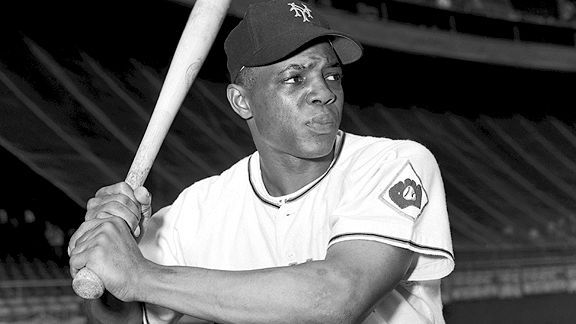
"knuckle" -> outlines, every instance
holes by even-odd
[[[119,195],[116,199],[110,202],[110,207],[114,208],[113,209],[118,211],[123,210],[128,210],[133,212],[134,207],[131,207],[135,204],[132,202],[130,198],[123,195]]]
[[[101,211],[97,212],[93,218],[98,219],[106,219],[111,217],[109,213],[108,212],[104,210],[99,210]]]
[[[109,221],[103,223],[101,226],[103,232],[111,232],[116,231],[116,225],[114,221],[115,221],[114,219],[110,219]]]
[[[111,222],[116,230],[117,230],[126,223],[126,220],[124,218],[118,217],[113,217],[111,220]]]
[[[69,259],[70,270],[72,275],[74,276],[75,272],[74,270],[77,268],[78,268],[78,264],[77,257],[76,255],[71,255]]]
[[[127,196],[123,194],[122,194],[118,196],[118,202],[126,206],[130,206],[134,204],[132,200]]]
[[[125,205],[126,204],[128,200],[126,196],[122,193],[120,193],[113,196],[113,201],[119,204]]]
[[[109,209],[116,210],[123,207],[124,205],[123,203],[117,200],[113,200],[109,202],[108,202],[106,206],[108,210]]]
[[[95,207],[98,203],[100,199],[96,197],[95,197],[88,199],[86,206],[87,209],[91,209]]]
[[[120,182],[118,188],[120,193],[127,195],[130,195],[131,192],[133,192],[132,188],[125,182]]]
[[[101,188],[95,193],[95,197],[100,197],[107,194],[107,193],[111,187],[112,186],[106,186]]]
[[[97,218],[108,218],[112,215],[120,214],[122,210],[126,208],[124,204],[116,200],[113,200],[108,202],[99,209],[97,213],[100,216]]]
[[[93,210],[88,210],[85,215],[84,220],[87,221],[91,220],[95,218],[96,218],[95,214]]]
[[[95,244],[95,248],[97,249],[101,249],[102,247],[103,246],[109,242],[109,238],[107,232],[101,232],[94,236],[93,241]]]

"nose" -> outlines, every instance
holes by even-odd
[[[313,105],[325,105],[333,103],[338,98],[334,92],[327,83],[323,77],[320,77],[311,82],[310,91],[307,96],[307,103]]]

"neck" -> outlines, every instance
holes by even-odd
[[[273,157],[265,152],[260,152],[260,164],[262,179],[267,190],[270,195],[275,197],[290,194],[295,192],[312,182],[326,172],[330,165],[334,156],[334,149],[331,153],[324,157],[313,159],[303,159],[292,156],[286,155],[281,158]]]

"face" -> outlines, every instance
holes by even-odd
[[[248,92],[246,98],[251,110],[252,116],[248,121],[255,143],[259,150],[263,149],[304,159],[315,159],[331,155],[338,128],[340,124],[343,104],[343,91],[341,83],[342,69],[334,51],[328,43],[319,43],[284,61],[268,66],[255,68],[255,83]]]

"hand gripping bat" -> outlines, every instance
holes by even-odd
[[[197,75],[223,22],[231,0],[197,0],[190,15],[178,44],[152,115],[146,130],[133,161],[125,181],[134,189],[143,185],[167,133],[189,89]],[[100,278],[88,268],[83,268],[76,275],[73,281],[73,289],[78,296],[87,299],[99,298],[104,293],[104,286]]]

